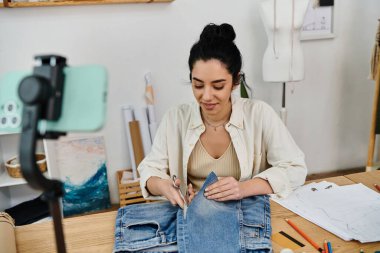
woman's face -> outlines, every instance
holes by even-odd
[[[215,59],[205,61],[201,60],[196,61],[193,67],[192,74],[192,85],[193,93],[201,108],[204,115],[209,117],[218,116],[220,113],[223,114],[230,108],[230,99],[231,93],[234,88],[232,75],[228,71],[223,63]]]

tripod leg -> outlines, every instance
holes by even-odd
[[[65,253],[66,249],[64,237],[61,212],[59,199],[57,198],[53,198],[55,199],[49,199],[50,212],[52,216],[54,225],[55,234],[57,251],[59,253]]]

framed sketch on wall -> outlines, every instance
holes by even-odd
[[[334,38],[334,5],[330,6],[314,6],[313,1],[310,1],[307,12],[306,12],[303,25],[301,31],[300,40],[306,40],[325,39]]]

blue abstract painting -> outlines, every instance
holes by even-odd
[[[105,209],[110,207],[110,196],[108,184],[105,150],[103,137],[86,137],[86,138],[58,141],[56,145],[56,150],[57,160],[61,177],[64,183],[64,195],[62,199],[63,205],[63,213],[65,217],[88,212]]]

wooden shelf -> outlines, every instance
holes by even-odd
[[[35,7],[56,6],[64,6],[85,5],[92,5],[111,4],[132,3],[152,3],[167,2],[171,2],[175,0],[74,0],[68,1],[64,0],[62,1],[52,1],[30,2],[9,2],[7,7],[5,7],[3,2],[0,3],[0,8],[10,8],[31,7]]]

